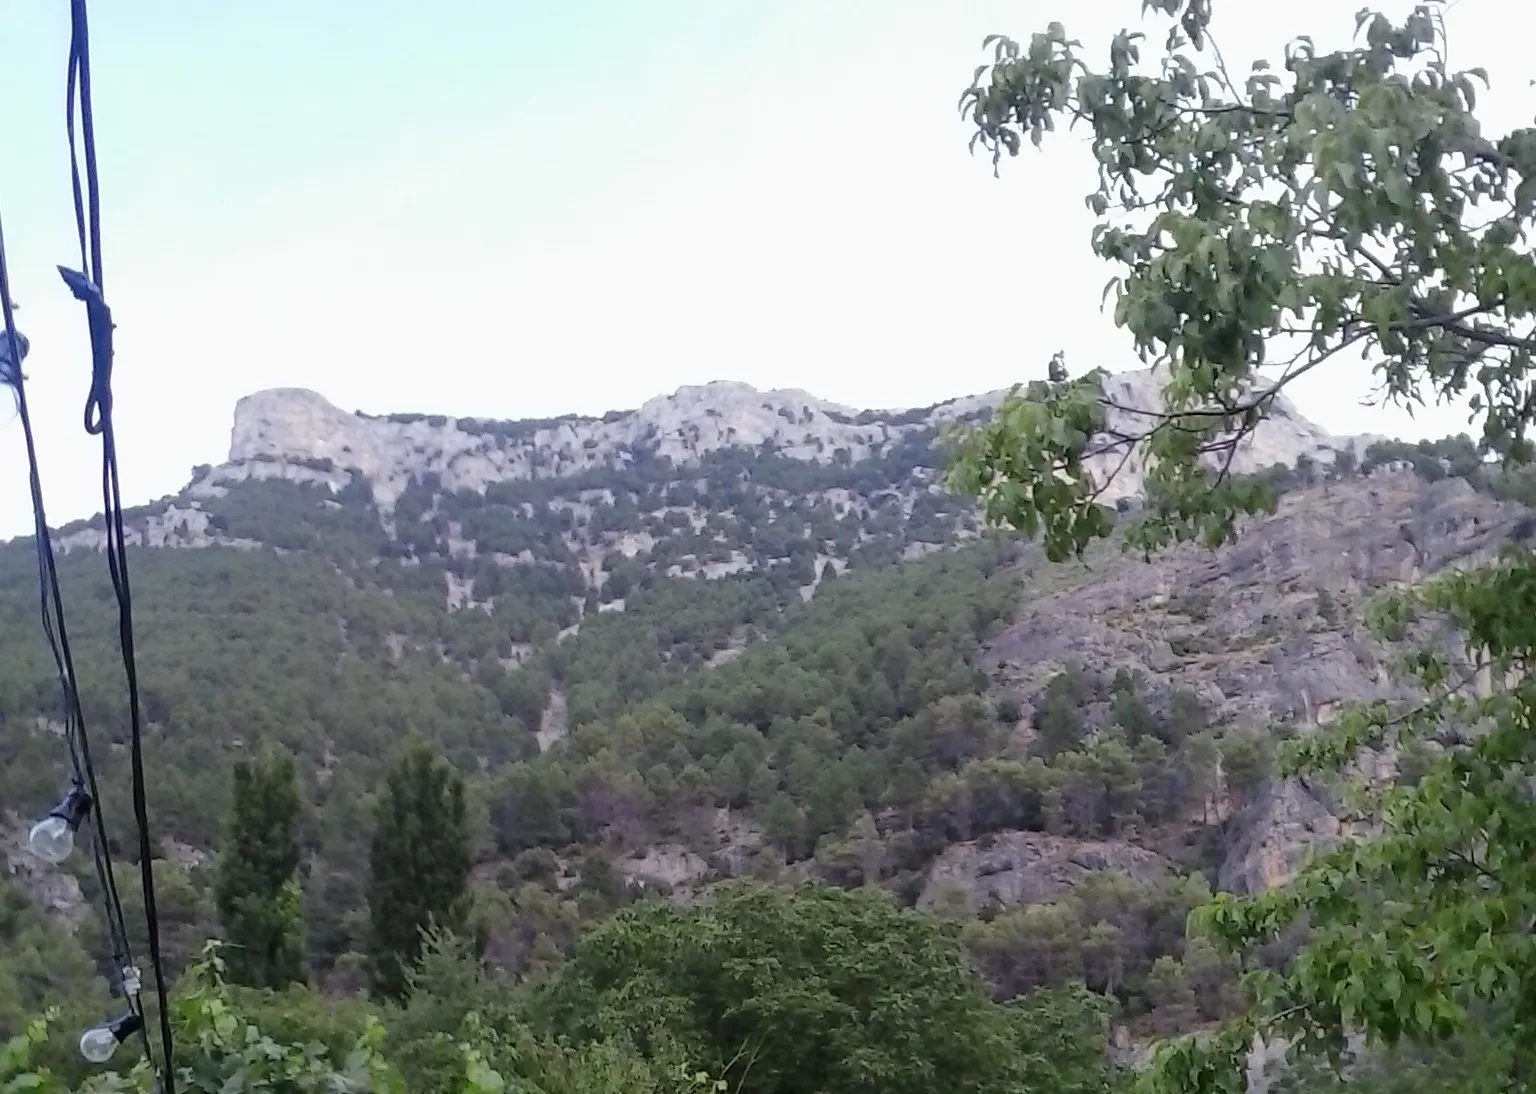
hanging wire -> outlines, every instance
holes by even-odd
[[[142,721],[123,510],[112,410],[113,320],[104,298],[98,176],[91,88],[88,22],[86,0],[71,0],[71,39],[67,76],[66,126],[70,149],[71,176],[82,267],[78,272],[62,267],[58,270],[73,294],[86,305],[92,352],[92,384],[85,412],[85,431],[102,439],[102,486],[107,540],[106,555],[118,606],[120,646],[128,690],[132,794],[150,958],[157,996],[162,1059],[161,1085],[166,1094],[174,1094],[174,1059],[167,984],[163,966],[153,871],[153,844],[147,808],[142,739]],[[78,108],[85,173],[83,188],[75,129]]]
[[[29,467],[29,481],[34,520],[34,539],[38,564],[42,623],[61,689],[66,743],[74,782],[87,791],[92,799],[90,841],[92,862],[103,893],[106,927],[112,962],[111,981],[114,991],[123,995],[131,1012],[142,1018],[142,1008],[124,914],[111,863],[111,851],[79,693],[43,495],[34,434],[22,366],[28,345],[16,328],[4,243],[3,225],[0,225],[0,311],[6,343],[4,358],[10,366],[3,379],[12,390],[23,432]],[[147,1035],[143,1046],[154,1064]]]

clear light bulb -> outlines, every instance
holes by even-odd
[[[75,834],[93,804],[91,796],[77,783],[48,813],[31,828],[28,838],[28,849],[40,859],[52,865],[59,865],[68,857],[74,846]]]
[[[91,1064],[103,1064],[110,1060],[119,1045],[135,1032],[143,1028],[142,1018],[136,1013],[130,1012],[100,1026],[88,1029],[81,1035],[78,1046],[81,1056]]]
[[[61,865],[72,851],[74,844],[74,832],[66,818],[55,815],[49,815],[36,823],[29,832],[28,847],[33,855],[51,865]]]
[[[109,1061],[114,1054],[120,1042],[118,1035],[110,1026],[102,1026],[89,1029],[82,1034],[79,1043],[80,1054],[85,1060],[93,1064],[103,1064]]]

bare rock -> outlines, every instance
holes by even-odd
[[[679,844],[660,844],[621,859],[615,863],[616,870],[631,884],[646,882],[669,891],[693,885],[702,880],[709,872],[709,865],[703,858]]]
[[[567,698],[563,690],[558,687],[552,687],[550,692],[546,706],[541,716],[540,723],[534,734],[541,752],[547,751],[557,743],[567,738],[569,734],[569,723]]]
[[[1264,728],[1285,723],[1305,730],[1328,723],[1343,703],[1402,697],[1408,692],[1387,676],[1387,654],[1351,618],[1350,608],[1377,591],[1412,583],[1443,569],[1488,562],[1529,518],[1525,510],[1476,492],[1460,478],[1428,484],[1407,471],[1388,471],[1299,490],[1284,497],[1276,514],[1250,523],[1238,542],[1213,553],[1195,545],[1171,551],[1148,562],[1107,549],[1088,566],[1067,572],[1041,571],[1016,621],[990,645],[990,667],[1000,689],[1023,701],[1033,698],[1064,665],[1077,662],[1102,671],[1123,667],[1145,672],[1154,689],[1186,689],[1199,697],[1220,725]],[[1249,813],[1220,875],[1221,884],[1251,892],[1289,877],[1309,847],[1338,838],[1339,827],[1324,803],[1299,783],[1272,787]]]
[[[918,904],[927,909],[953,891],[963,894],[967,905],[974,910],[990,904],[1009,906],[1050,900],[1090,874],[1113,871],[1150,884],[1169,876],[1171,865],[1159,855],[1126,842],[1072,840],[1041,833],[1014,831],[950,846],[932,863]]]
[[[389,510],[413,477],[438,476],[445,489],[482,492],[496,481],[567,475],[600,467],[622,467],[641,457],[664,457],[680,468],[696,464],[705,455],[726,448],[769,448],[788,458],[827,464],[842,457],[856,461],[878,453],[915,431],[932,431],[944,422],[984,415],[1001,403],[1004,391],[959,398],[924,410],[862,412],[795,390],[760,391],[743,382],[719,381],[652,398],[634,411],[610,413],[601,418],[572,416],[541,422],[502,423],[444,416],[398,415],[382,418],[345,413],[311,390],[288,388],[257,392],[236,405],[229,459],[193,486],[193,493],[216,493],[221,483],[274,476],[340,488],[356,474],[367,480],[381,509]],[[1298,415],[1287,401],[1278,399],[1273,413],[1240,447],[1233,467],[1244,471],[1311,458],[1326,465],[1351,440],[1334,438]],[[1161,376],[1150,369],[1123,373],[1104,382],[1111,429],[1124,429],[1146,418],[1134,411],[1161,409]],[[1144,468],[1138,456],[1122,469],[1107,494],[1111,499],[1140,493]],[[1104,479],[1119,457],[1105,457],[1089,464]]]
[[[1287,780],[1268,787],[1248,818],[1238,839],[1228,851],[1217,879],[1220,888],[1240,893],[1255,893],[1282,885],[1290,879],[1312,849],[1330,845],[1339,838],[1342,828],[1339,820],[1318,797],[1297,780]]]
[[[1364,447],[1353,438],[1337,438],[1301,416],[1289,399],[1281,395],[1273,399],[1268,416],[1238,444],[1229,468],[1238,475],[1255,472],[1275,465],[1294,466],[1303,458],[1325,467],[1331,465],[1340,449]],[[1145,432],[1150,422],[1146,412],[1164,409],[1162,391],[1169,378],[1165,367],[1122,372],[1107,378],[1101,384],[1106,415],[1107,435],[1096,439],[1095,449],[1111,437],[1133,437]],[[1108,502],[1142,494],[1147,467],[1144,449],[1133,450],[1127,458],[1123,449],[1117,448],[1085,460],[1085,466],[1105,488],[1102,495]]]
[[[39,860],[29,853],[26,847],[27,823],[13,814],[0,815],[0,864],[9,878],[20,885],[38,907],[73,931],[88,910],[80,885],[72,875]]]

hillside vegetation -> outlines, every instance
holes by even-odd
[[[590,927],[638,900],[691,897],[733,876],[786,884],[809,877],[849,890],[872,886],[951,922],[993,999],[1007,1001],[1080,983],[1111,1001],[1105,1016],[1143,1036],[1185,1030],[1240,1008],[1235,965],[1184,931],[1186,915],[1205,901],[1268,782],[1276,740],[1160,674],[1081,651],[1027,687],[989,649],[1035,600],[1071,614],[1073,598],[1121,572],[1156,589],[1113,549],[1088,567],[1062,571],[1025,543],[985,536],[909,562],[891,557],[921,526],[852,517],[864,546],[815,574],[794,573],[753,539],[714,538],[753,564],[712,578],[668,575],[672,540],[613,564],[603,589],[542,612],[521,579],[541,572],[524,564],[465,569],[448,549],[398,555],[371,500],[285,481],[233,485],[212,510],[239,538],[273,546],[143,550],[134,555],[143,696],[151,731],[162,928],[173,972],[192,966],[206,937],[220,933],[213,856],[226,839],[230,763],[276,747],[298,759],[306,975],[331,993],[350,993],[366,980],[370,843],[378,789],[405,739],[422,738],[469,779],[473,907],[465,924],[490,975],[539,978],[564,965]],[[0,797],[24,817],[51,802],[64,780],[63,749],[48,720],[55,693],[35,622],[35,574],[27,542],[0,550],[0,628],[16,637],[0,673]],[[60,562],[89,726],[113,746],[103,763],[109,818],[128,818],[111,592],[98,555],[75,550]],[[87,908],[97,888],[85,862],[72,864],[80,901],[64,903],[73,938],[25,903],[7,934],[28,958],[7,961],[9,1033],[39,1006],[61,998],[95,999],[93,963],[106,944]],[[1508,480],[1456,459],[1455,441],[1416,448],[1377,447],[1361,465],[1329,472],[1341,483],[1385,465],[1413,465],[1421,481],[1461,475],[1483,492],[1509,494]],[[734,529],[743,496],[777,498],[772,513],[818,554],[836,558],[835,525],[794,524],[797,507],[778,480],[765,487],[743,471],[715,525]],[[996,855],[1037,857],[1046,879],[1085,852],[1098,864],[1012,891],[984,881]],[[504,518],[508,530],[565,550],[569,529],[536,534],[563,494]],[[1322,472],[1275,469],[1266,480],[1281,496],[1316,497]],[[620,483],[605,487],[634,506],[618,530],[642,529],[657,495],[623,494]],[[449,605],[457,566],[490,609]],[[128,843],[116,847],[131,914],[138,905]],[[455,526],[474,525],[475,508],[461,496]],[[1321,625],[1347,628],[1347,606]]]
[[[197,469],[185,492],[132,514],[134,583],[157,854],[154,864],[183,1090],[619,1091],[1105,1093],[1141,1081],[1166,1094],[1229,1094],[1293,1042],[1269,1089],[1300,1091],[1362,1091],[1527,1090],[1534,1072],[1530,699],[1531,478],[1524,432],[1531,265],[1511,228],[1463,229],[1459,214],[1472,195],[1514,192],[1513,225],[1529,220],[1529,133],[1492,151],[1476,143],[1461,82],[1437,68],[1442,29],[1424,10],[1402,27],[1371,20],[1359,51],[1290,57],[1285,94],[1192,73],[1209,5],[1152,4],[1182,19],[1161,78],[1131,74],[1132,38],[1117,39],[1108,74],[1083,73],[1059,24],[1023,48],[1002,39],[966,100],[982,144],[1008,156],[1073,115],[1091,123],[1104,175],[1094,208],[1139,207],[1132,177],[1155,168],[1172,178],[1150,235],[1117,225],[1094,237],[1100,255],[1126,267],[1115,318],[1172,370],[1143,435],[1115,438],[1108,376],[1069,377],[1065,364],[962,429],[948,469],[933,409],[869,417],[731,386],[688,422],[671,402],[597,420],[518,422],[345,416],[309,393],[266,393],[237,425],[230,463]],[[56,687],[39,631],[32,543],[0,546],[0,1039],[0,1090],[152,1090],[133,1050],[89,1078],[71,1043],[112,1007],[98,879],[81,853],[54,871],[24,854],[24,832],[66,785]],[[1282,312],[1312,316],[1311,368],[1365,337],[1398,395],[1458,394],[1474,366],[1488,370],[1484,437],[1359,448],[1302,423],[1252,372]],[[128,823],[124,703],[99,521],[62,530],[60,571],[134,948],[144,954],[147,929]],[[1237,473],[1221,454],[1262,422],[1286,461]],[[1106,493],[1100,444],[1139,444],[1137,489]],[[329,433],[298,453],[283,408],[298,398]],[[1336,271],[1305,271],[1296,253],[1319,240],[1342,253]],[[1440,165],[1450,145],[1485,172],[1474,184]],[[1401,243],[1396,273],[1360,242],[1369,235]],[[1294,187],[1304,224],[1258,184]],[[1412,83],[1393,74],[1415,57],[1435,76]],[[1469,637],[1474,665],[1445,639],[1446,623]]]

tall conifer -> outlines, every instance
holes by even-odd
[[[237,761],[233,774],[233,796],[216,865],[215,901],[228,949],[225,954],[231,981],[249,986],[279,988],[305,979],[303,916],[299,872],[298,824],[300,801],[296,771],[292,758],[285,754],[269,754],[253,761]]]
[[[368,889],[369,922],[368,955],[371,959],[375,991],[383,997],[400,999],[407,991],[407,974],[421,954],[424,930],[434,927],[462,934],[466,926],[471,856],[463,777],[426,745],[414,739],[408,743],[388,776],[378,802],[371,851],[371,876]]]

